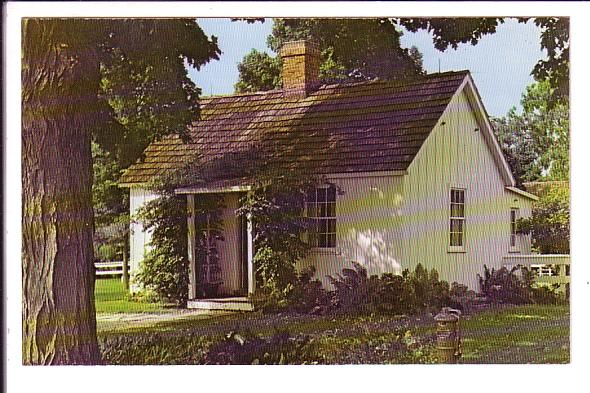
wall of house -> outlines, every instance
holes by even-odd
[[[520,211],[518,217],[530,217],[532,214],[533,200],[513,192],[509,190],[505,190],[511,208],[516,208]],[[512,248],[509,248],[509,253],[522,254],[531,254],[532,239],[530,234],[526,235],[521,234],[517,236],[516,247]]]
[[[359,174],[354,177],[329,178],[341,191],[336,198],[337,236],[335,249],[314,249],[306,260],[298,264],[298,268],[313,265],[317,269],[316,277],[322,281],[324,285],[329,285],[328,274],[333,275],[341,272],[342,268],[352,267],[352,262],[356,261],[365,267],[370,275],[385,272],[401,272],[402,249],[401,245],[400,208],[402,204],[403,176],[388,174],[377,175],[373,174]]]
[[[139,269],[140,264],[149,248],[149,244],[151,240],[151,233],[145,230],[143,226],[140,222],[132,222],[130,225],[131,234],[130,235],[130,275],[133,279],[133,276]],[[132,187],[129,189],[130,195],[130,213],[132,218],[134,217],[140,207],[147,202],[157,198],[156,194],[141,187]],[[137,286],[132,286],[133,290]]]
[[[491,151],[484,139],[484,129],[477,121],[464,92],[455,96],[446,111],[410,166],[404,184],[405,203],[402,208],[404,227],[402,238],[404,253],[403,267],[413,269],[419,262],[429,268],[436,268],[442,279],[463,283],[473,289],[477,289],[477,274],[483,272],[483,265],[500,267],[503,255],[509,254],[510,238],[510,205],[516,203],[522,206],[521,216],[530,215],[530,203],[526,198],[505,189],[505,182],[502,178]],[[450,208],[450,187],[465,188],[465,230],[464,251],[452,252],[449,246]],[[530,252],[530,242],[525,238],[520,238],[521,253]]]

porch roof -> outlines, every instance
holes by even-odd
[[[232,180],[225,180],[208,183],[205,185],[193,185],[184,187],[180,187],[174,190],[176,194],[197,194],[218,193],[239,192],[243,192],[251,190],[251,186],[240,179],[234,179]]]

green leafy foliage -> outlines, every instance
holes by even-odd
[[[279,57],[272,57],[265,52],[260,52],[253,48],[243,59],[238,65],[239,77],[239,81],[235,84],[234,88],[236,92],[251,92],[272,90],[281,86],[281,63]]]
[[[241,365],[264,364],[268,365],[273,364],[277,365],[288,364],[302,364],[317,363],[309,349],[310,338],[304,335],[292,336],[286,331],[278,331],[269,338],[265,338],[248,332],[241,334],[231,332],[227,334],[223,341],[210,348],[204,359],[204,364],[236,364]]]
[[[423,74],[421,53],[414,47],[407,49],[400,46],[401,31],[390,21],[385,19],[321,19],[317,18],[305,19],[287,19],[279,18],[274,20],[273,30],[267,41],[270,49],[277,53],[285,42],[305,39],[317,43],[321,51],[320,78],[324,83],[370,80],[377,78],[384,79],[394,79]],[[280,71],[281,61],[279,57],[272,57],[252,50],[239,65],[240,78],[236,86],[236,92],[240,92],[276,89],[281,87]]]
[[[92,194],[95,219],[95,227],[94,242],[95,254],[100,260],[109,261],[121,260],[127,251],[129,231],[129,195],[127,190],[120,188],[117,182],[121,172],[121,167],[111,154],[100,147],[97,143],[92,142],[93,166],[93,179]]]
[[[492,268],[491,270],[484,264],[484,276],[478,275],[479,287],[481,293],[487,297],[490,302],[497,303],[524,304],[532,302],[529,289],[531,287],[527,283],[519,278],[516,272],[522,269],[519,265],[510,270],[505,267],[498,269]]]
[[[284,307],[290,302],[290,293],[299,280],[294,264],[305,256],[312,247],[306,240],[305,234],[312,229],[312,221],[305,216],[303,208],[308,190],[314,188],[320,181],[317,176],[307,174],[293,168],[287,176],[281,169],[271,165],[256,170],[254,187],[241,201],[241,207],[237,210],[238,214],[254,218],[252,227],[254,248],[256,252],[253,259],[256,275],[258,293],[257,298],[266,310]]]
[[[414,271],[404,270],[401,276],[388,273],[378,276],[374,275],[369,277],[365,268],[359,264],[353,261],[353,269],[346,268],[342,269],[342,273],[335,276],[328,276],[335,289],[332,294],[332,302],[334,307],[340,311],[345,312],[355,311],[363,313],[372,312],[378,312],[386,314],[413,314],[428,309],[438,309],[443,306],[451,305],[450,290],[448,282],[440,281],[437,272],[433,268],[430,272],[419,263]]]
[[[147,289],[152,289],[164,298],[182,305],[186,304],[188,292],[188,269],[187,223],[186,200],[170,194],[166,194],[145,204],[140,210],[137,218],[143,223],[145,230],[152,231],[151,248],[141,262],[139,271],[134,278]]]
[[[363,312],[368,312],[372,305],[372,295],[375,291],[376,285],[376,279],[372,277],[368,278],[367,270],[359,263],[353,261],[353,268],[342,268],[342,274],[338,273],[334,276],[328,275],[329,282],[334,286],[333,299],[333,305],[344,312],[357,310]]]
[[[212,59],[217,59],[220,53],[215,36],[208,38],[193,18],[181,19],[115,19],[99,24],[104,33],[99,42],[101,85],[98,97],[104,108],[108,109],[110,122],[108,126],[104,125],[95,134],[95,140],[106,150],[112,153],[123,168],[134,162],[152,140],[171,134],[178,134],[187,139],[186,126],[199,117],[198,97],[201,90],[189,79],[185,63],[197,69]]]
[[[136,219],[141,221],[145,229],[152,232],[151,248],[142,262],[138,273],[136,277],[137,281],[147,288],[154,290],[164,298],[184,306],[187,300],[189,279],[188,275],[187,204],[185,196],[176,194],[175,189],[182,185],[193,184],[198,173],[189,168],[193,166],[198,166],[198,156],[193,163],[177,171],[156,179],[150,187],[159,197],[148,202],[138,211]],[[196,199],[195,204],[196,225],[195,234],[197,257],[200,266],[205,257],[217,258],[217,242],[222,241],[220,213],[222,206],[222,199],[214,194],[205,194]],[[212,241],[207,245],[205,226],[209,227]],[[208,223],[205,217],[209,217]]]
[[[492,119],[496,135],[509,164],[519,184],[529,181],[548,180],[569,180],[569,102],[550,105],[552,90],[548,81],[543,81],[528,86],[520,101],[523,107],[522,114],[517,113],[515,107],[511,109],[505,118]]]
[[[505,267],[498,269],[490,269],[484,265],[484,276],[478,275],[480,292],[487,297],[489,302],[496,303],[523,304],[561,304],[568,301],[569,296],[565,296],[557,292],[556,287],[544,285],[539,285],[535,283],[535,272],[523,266],[518,265],[509,270]]]
[[[450,303],[449,293],[450,289],[448,282],[439,280],[438,272],[435,269],[427,270],[419,263],[413,272],[406,269],[402,274],[409,284],[413,289],[414,295],[416,300],[415,305],[416,309],[420,310],[430,308],[440,309],[441,307]]]
[[[103,21],[100,27],[105,35],[96,43],[99,47],[101,84],[97,97],[106,123],[94,132],[92,148],[94,173],[93,192],[93,205],[95,209],[95,219],[98,230],[94,242],[116,246],[120,254],[127,247],[129,202],[127,190],[120,188],[117,183],[122,171],[141,157],[144,150],[150,142],[170,133],[178,133],[186,138],[186,126],[199,117],[198,98],[200,91],[188,77],[185,63],[198,69],[210,60],[218,58],[219,51],[215,37],[208,39],[194,20],[185,19],[165,20],[139,19]],[[136,48],[125,41],[131,37],[138,39]],[[145,52],[138,52],[138,47],[144,48]]]
[[[535,181],[542,178],[542,170],[538,161],[541,150],[548,146],[539,146],[534,136],[530,127],[528,127],[524,118],[516,113],[516,109],[512,108],[509,112],[506,117],[490,119],[492,123],[497,139],[518,186],[522,186],[523,182]]]
[[[449,294],[451,301],[451,307],[461,310],[465,311],[469,311],[473,309],[475,305],[480,304],[482,299],[480,299],[475,291],[471,290],[465,285],[453,282],[450,289]]]
[[[545,193],[534,203],[531,217],[518,219],[518,228],[519,232],[532,235],[533,247],[543,254],[569,254],[570,230],[570,217],[569,188],[563,187],[552,187]]]
[[[538,61],[533,70],[532,74],[537,81],[542,81],[547,80],[552,88],[550,101],[547,103],[551,107],[558,103],[564,103],[569,102],[569,18],[541,17],[533,18],[534,24],[542,29],[540,40],[541,49],[547,50],[547,57]],[[519,21],[525,24],[530,18],[520,18]]]
[[[287,299],[288,308],[293,311],[300,313],[324,314],[329,311],[330,299],[328,294],[322,286],[322,282],[314,278],[316,271],[314,267],[307,267],[298,272],[295,280],[290,289]]]

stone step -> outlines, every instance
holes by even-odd
[[[252,302],[248,298],[242,297],[234,298],[226,298],[204,299],[198,299],[188,300],[187,304],[187,308],[191,309],[214,310],[243,311],[253,311],[254,309]]]

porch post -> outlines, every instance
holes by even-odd
[[[187,211],[188,209],[187,222],[188,250],[189,272],[189,279],[188,298],[189,300],[196,299],[197,295],[196,268],[196,247],[195,243],[196,239],[195,212],[195,207],[194,194],[187,194]]]
[[[247,227],[246,231],[247,235],[247,263],[248,285],[248,295],[253,294],[255,289],[255,282],[253,262],[253,246],[252,223],[252,218],[249,213],[246,218],[247,222]]]

